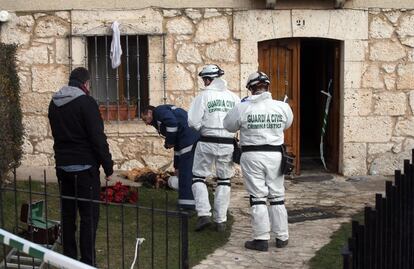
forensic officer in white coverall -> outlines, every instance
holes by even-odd
[[[245,243],[245,248],[262,251],[267,251],[271,231],[276,234],[276,247],[282,248],[288,244],[288,230],[287,213],[284,203],[284,178],[281,168],[282,153],[281,148],[284,142],[284,135],[283,131],[291,126],[293,119],[293,114],[290,106],[286,103],[272,99],[271,93],[268,91],[270,83],[268,76],[262,72],[255,72],[249,76],[246,87],[251,91],[252,95],[229,111],[224,120],[224,127],[230,132],[240,131],[240,144],[242,148],[242,154],[240,162],[246,188],[250,196],[250,201],[253,231],[253,240]],[[266,206],[268,201],[270,205]]]
[[[230,200],[230,179],[234,174],[232,156],[234,148],[233,144],[234,140],[234,132],[227,131],[223,126],[223,120],[229,110],[240,102],[240,98],[227,88],[227,82],[220,77],[225,73],[216,65],[206,65],[198,75],[203,79],[205,87],[202,91],[193,101],[188,112],[188,122],[189,126],[200,132],[201,136],[195,150],[193,168],[193,180],[192,189],[194,197],[198,219],[196,227],[196,231],[202,230],[211,224],[211,209],[206,182],[206,177],[212,175],[212,167],[215,166],[217,179],[217,186],[215,190],[213,216],[213,220],[216,224],[217,231],[224,231],[226,227],[227,215],[227,211]]]

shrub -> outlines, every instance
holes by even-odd
[[[0,43],[0,185],[11,169],[18,166],[21,158],[22,152],[21,148],[22,144],[23,127],[22,124],[22,114],[20,104],[20,91],[19,80],[16,68],[16,55],[17,45],[8,45]]]

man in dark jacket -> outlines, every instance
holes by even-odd
[[[195,209],[195,203],[191,189],[192,181],[192,169],[194,154],[193,147],[199,138],[199,133],[188,127],[188,121],[187,112],[184,110],[171,105],[162,105],[155,107],[149,106],[142,112],[141,116],[143,120],[147,125],[151,125],[156,128],[160,135],[165,136],[165,142],[164,147],[168,149],[174,148],[174,168],[178,170],[179,186],[179,194],[178,207],[184,209]]]
[[[68,86],[64,86],[54,94],[50,103],[48,115],[54,140],[54,147],[57,177],[61,188],[61,195],[80,198],[99,200],[100,184],[99,167],[102,165],[108,181],[113,173],[113,162],[109,149],[102,119],[96,102],[89,94],[89,82],[90,76],[87,69],[81,67],[73,70],[70,76]],[[81,261],[94,266],[96,262],[95,247],[96,232],[99,218],[99,204],[66,198],[61,200],[63,240],[63,251],[66,256],[77,259],[76,230],[76,221],[77,209],[79,209],[80,219],[80,247]]]

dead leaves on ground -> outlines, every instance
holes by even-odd
[[[168,187],[168,178],[174,173],[168,172],[162,172],[158,170],[152,169],[148,167],[144,167],[142,168],[134,168],[131,170],[122,173],[121,175],[129,180],[136,182],[140,182],[145,186],[151,188],[159,189],[160,188],[164,188]]]

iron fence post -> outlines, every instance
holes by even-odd
[[[181,241],[182,239],[181,246],[181,268],[184,269],[188,269],[189,267],[188,247],[188,220],[189,216],[187,212],[181,212]]]
[[[107,255],[106,256],[106,261],[107,267],[108,269],[110,268],[109,251],[110,253],[109,238],[109,208],[108,189],[108,180],[105,180],[105,207],[106,221],[105,225],[106,231],[106,251]]]
[[[124,226],[125,210],[123,202],[120,207],[121,207],[121,240],[122,262],[122,269],[126,268],[125,267],[125,228]]]
[[[0,226],[3,230],[5,227],[4,219],[3,202],[3,183],[4,182],[0,181]],[[6,258],[7,254],[6,253],[6,248],[5,244],[1,244],[3,245],[3,252],[4,268],[8,269]]]
[[[413,229],[410,225],[409,220],[409,199],[410,177],[410,160],[405,159],[407,160],[404,160],[404,193],[403,199],[404,203],[404,226],[403,230],[404,238],[404,245],[402,253],[403,259],[403,266],[404,268],[408,268],[409,253],[408,252],[410,243],[409,240],[409,230]]]
[[[394,245],[396,253],[396,263],[394,264],[395,268],[401,268],[401,260],[402,238],[402,224],[403,226],[402,217],[402,178],[401,171],[399,170],[395,170],[394,176],[395,180],[396,192],[395,206],[394,207],[395,213],[396,227],[395,225],[396,232],[394,238],[395,243]]]
[[[375,261],[374,268],[378,268],[379,269],[383,268],[383,265],[381,261],[383,244],[383,233],[382,218],[384,217],[381,205],[382,195],[378,193],[377,193],[375,197],[376,199],[375,205],[375,209],[377,213],[376,224],[376,231],[375,236],[377,240],[376,242]]]
[[[391,205],[392,199],[391,201],[392,193],[392,182],[390,181],[386,181],[386,217],[385,230],[385,234],[386,238],[385,243],[386,248],[385,251],[388,255],[385,255],[386,261],[386,268],[392,268],[392,254],[391,243],[392,239],[391,224],[392,218],[391,220],[392,203]]]
[[[347,246],[345,245],[342,250],[342,254],[341,252],[343,259],[343,269],[350,269],[350,251],[349,246]]]
[[[166,247],[166,261],[165,266],[166,264],[166,269],[168,269],[169,253],[169,225],[168,208],[168,193],[166,190],[165,195],[165,221],[166,221],[165,225],[166,243],[165,241]]]
[[[396,204],[398,200],[398,191],[396,186],[392,186],[391,189],[391,198],[390,196],[391,203],[390,218],[391,218],[390,222],[391,226],[390,230],[391,230],[390,244],[392,260],[392,267],[396,269],[396,265],[398,262],[398,251],[396,247],[397,246],[395,238],[396,238],[397,230],[397,217],[395,207],[396,209]]]
[[[363,258],[364,262],[363,263],[363,268],[369,268],[370,253],[371,245],[370,247],[369,229],[370,231],[369,222],[369,212],[370,208],[369,207],[365,207],[364,210],[364,227],[366,228],[363,239],[364,244],[363,244],[365,256],[364,254]]]
[[[357,234],[358,236],[357,230],[358,232],[358,221],[354,221],[356,220],[352,221],[352,253],[353,251],[352,260],[352,268],[358,268],[359,250],[358,246],[359,246],[358,238]],[[351,244],[350,245],[351,247]]]
[[[154,200],[152,197],[151,202],[151,268],[154,269],[154,250],[155,249],[154,242],[155,238],[154,237]]]
[[[13,177],[14,197],[14,201],[15,219],[15,229],[14,233],[18,234],[18,212],[17,205],[18,201],[17,200],[17,179],[16,168],[14,168],[13,173]],[[17,258],[18,268],[20,268],[20,251],[17,250]]]

